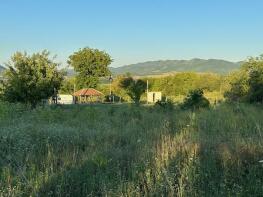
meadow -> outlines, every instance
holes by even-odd
[[[88,105],[39,107],[33,110],[25,106],[17,104],[0,103],[0,196],[263,196],[263,163],[259,163],[263,158],[263,107],[259,105],[237,104],[222,104],[198,111],[188,111],[177,108],[167,110],[157,106],[111,105]]]

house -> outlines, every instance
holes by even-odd
[[[76,101],[76,103],[85,103],[98,102],[102,102],[104,98],[104,94],[97,90],[92,88],[87,88],[79,90],[72,95],[75,97]]]
[[[148,92],[147,95],[147,102],[150,103],[156,103],[157,101],[161,101],[162,97],[162,93],[160,92]]]

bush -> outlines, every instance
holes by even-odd
[[[122,98],[114,94],[110,95],[106,95],[104,98],[104,101],[107,102],[113,102],[113,96],[114,98],[114,102],[121,102],[124,100]]]
[[[155,103],[155,107],[157,107],[161,108],[165,110],[171,110],[171,112],[174,108],[174,106],[171,100],[166,100],[168,101],[158,101]]]
[[[183,103],[182,106],[183,109],[193,109],[208,108],[210,104],[208,99],[204,97],[204,93],[202,89],[197,89],[190,91],[186,98],[185,98]]]
[[[245,62],[240,71],[233,73],[229,76],[229,82],[230,86],[229,90],[225,93],[225,96],[228,101],[236,101],[243,102],[258,103],[262,103],[263,101],[263,56],[261,56],[257,58],[251,58],[246,62]]]
[[[224,93],[224,97],[228,100],[227,101],[235,102],[239,102],[246,101],[249,89],[248,79],[249,79],[248,73],[241,70],[232,73],[228,76],[227,80],[230,86],[228,90]]]

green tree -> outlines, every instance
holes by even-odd
[[[243,69],[247,72],[249,77],[248,79],[248,83],[249,87],[248,96],[249,102],[263,102],[263,54],[262,56],[255,58],[251,58],[243,65]]]
[[[230,87],[228,91],[226,91],[225,96],[228,100],[233,101],[239,101],[252,102],[250,103],[257,102],[263,102],[263,56],[260,56],[260,57],[248,59],[243,65],[240,70],[234,73],[229,77],[230,79],[229,81]]]
[[[196,90],[191,90],[188,94],[184,101],[182,105],[182,107],[188,109],[186,108],[194,109],[205,108],[209,107],[210,104],[207,98],[204,97],[204,93],[202,89],[194,89]]]
[[[75,78],[73,77],[69,77],[71,78],[65,78],[62,83],[59,93],[64,94],[73,94],[74,90],[75,82]]]
[[[127,93],[127,91],[123,88],[121,86],[121,82],[126,78],[131,76],[123,75],[119,75],[117,76],[113,79],[112,86],[112,90],[114,93],[115,94],[120,97],[123,99],[121,100],[130,101],[130,97]]]
[[[54,94],[54,90],[59,90],[62,81],[64,73],[58,70],[58,64],[54,63],[54,59],[50,59],[50,55],[48,51],[44,50],[43,52],[34,54],[31,56],[26,53],[22,53],[18,52],[14,54],[11,58],[11,62],[7,66],[9,67],[5,73],[5,81],[3,81],[3,98],[10,102],[19,102],[29,104],[34,107],[43,99],[47,99]]]
[[[240,102],[248,100],[247,99],[248,92],[249,90],[249,86],[248,81],[249,77],[248,73],[243,70],[239,70],[230,74],[227,78],[228,87],[224,95],[228,101]]]
[[[69,57],[68,63],[72,66],[77,74],[76,79],[76,85],[78,89],[81,88],[92,88],[96,87],[99,81],[99,77],[101,77],[106,76],[110,74],[108,67],[112,62],[111,58],[106,52],[95,49],[87,48],[83,48]]]
[[[128,78],[123,78],[120,82],[120,87],[125,89],[129,97],[137,104],[139,104],[139,103],[141,96],[145,91],[147,87],[147,86],[146,82],[140,79],[136,80],[135,80],[131,77],[126,77]]]

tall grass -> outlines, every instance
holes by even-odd
[[[258,161],[263,159],[263,111],[261,106],[237,105],[223,105],[206,110],[195,112],[178,110],[168,111],[151,107],[140,107],[125,105],[112,105],[70,106],[38,108],[32,111],[23,106],[6,104],[1,103],[0,111],[0,196],[259,196],[263,194],[263,165]]]

